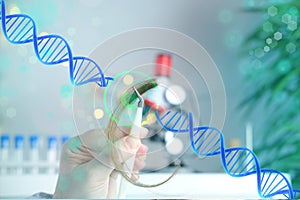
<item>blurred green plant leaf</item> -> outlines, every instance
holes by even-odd
[[[271,168],[272,167],[277,170],[290,173],[292,178],[292,182],[295,187],[300,187],[300,122],[299,124],[300,116],[300,29],[298,24],[300,21],[300,0],[290,0],[292,1],[279,2],[273,1],[273,5],[268,5],[261,7],[256,7],[244,10],[247,12],[252,12],[262,16],[262,21],[258,26],[246,39],[243,44],[245,47],[241,52],[249,59],[249,63],[254,61],[262,66],[252,65],[244,66],[250,68],[244,76],[249,86],[247,92],[251,94],[245,97],[237,107],[242,108],[248,117],[258,104],[263,104],[265,108],[265,119],[267,122],[258,134],[261,141],[255,147],[254,151],[262,158],[261,163],[263,167]]]

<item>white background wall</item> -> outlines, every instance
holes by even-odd
[[[160,27],[172,29],[183,33],[194,39],[205,48],[217,65],[223,78],[227,95],[227,115],[223,131],[227,139],[238,138],[244,146],[245,123],[250,119],[242,118],[237,105],[247,93],[245,82],[242,77],[243,68],[242,64],[245,59],[240,55],[243,50],[242,42],[260,20],[261,16],[249,13],[243,10],[248,2],[239,0],[192,0],[186,1],[180,0],[150,1],[130,0],[126,1],[114,0],[69,0],[65,1],[53,0],[32,0],[28,1],[14,0],[8,0],[8,9],[17,6],[24,13],[30,15],[36,21],[39,32],[55,33],[64,37],[69,41],[76,55],[88,55],[99,44],[116,34],[136,28],[145,27]],[[35,133],[43,135],[53,134],[58,135],[68,134],[75,135],[72,106],[72,87],[69,80],[67,67],[61,66],[45,66],[35,60],[32,45],[13,45],[8,43],[0,33],[0,122],[1,132],[12,134],[18,133],[29,134]],[[154,57],[148,57],[149,61],[154,60]],[[260,122],[257,118],[253,123]],[[210,100],[204,98],[205,102]]]

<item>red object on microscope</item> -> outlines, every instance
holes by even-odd
[[[172,57],[170,55],[166,54],[159,54],[157,57],[156,61],[155,74],[157,76],[164,76],[169,77],[171,72],[172,64]]]
[[[164,94],[170,83],[169,77],[170,77],[172,66],[172,59],[171,55],[167,54],[159,54],[156,59],[155,71],[156,81],[158,85],[157,88],[152,89],[149,94],[145,100],[145,105],[150,107],[153,110],[157,110],[160,112],[164,112],[168,107],[169,106],[165,99]]]

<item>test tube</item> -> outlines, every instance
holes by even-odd
[[[62,146],[70,137],[71,136],[66,135],[64,136],[62,136],[61,140],[62,144],[61,142]]]
[[[9,160],[9,153],[10,139],[9,135],[2,135],[0,139],[1,139],[0,150],[1,155],[0,153],[1,158],[0,156],[1,163],[7,163]],[[4,166],[2,166],[0,170],[1,174],[7,174],[8,172],[8,168]]]
[[[14,156],[16,163],[16,165],[22,164],[22,163],[24,159],[23,160],[24,152],[24,136],[22,135],[16,135],[15,137],[15,141],[14,141],[15,143]],[[23,172],[23,167],[16,166],[16,173],[18,174],[22,174]]]
[[[29,144],[30,148],[29,152],[30,156],[30,160],[33,164],[32,168],[29,171],[34,174],[35,174],[39,173],[39,167],[33,165],[36,165],[38,163],[39,159],[39,137],[36,135],[31,135],[29,138]]]
[[[48,161],[50,165],[48,171],[48,173],[53,174],[56,172],[56,164],[58,159],[57,154],[57,149],[58,145],[57,138],[54,136],[49,136],[48,138],[48,142],[47,157],[47,161]]]

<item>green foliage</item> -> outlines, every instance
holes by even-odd
[[[249,52],[251,58],[250,65],[246,66],[247,72],[245,76],[247,80],[252,86],[253,89],[252,94],[245,98],[241,105],[248,108],[248,111],[252,110],[259,103],[263,103],[267,111],[266,116],[267,123],[265,129],[262,133],[262,141],[260,145],[254,148],[259,157],[266,157],[267,159],[260,160],[263,167],[272,168],[281,171],[290,173],[292,177],[293,188],[300,189],[300,84],[300,30],[298,22],[300,21],[300,0],[292,0],[285,3],[280,3],[258,8],[252,8],[249,12],[260,12],[263,16],[263,20],[252,34],[248,38],[245,42],[245,46]]]

